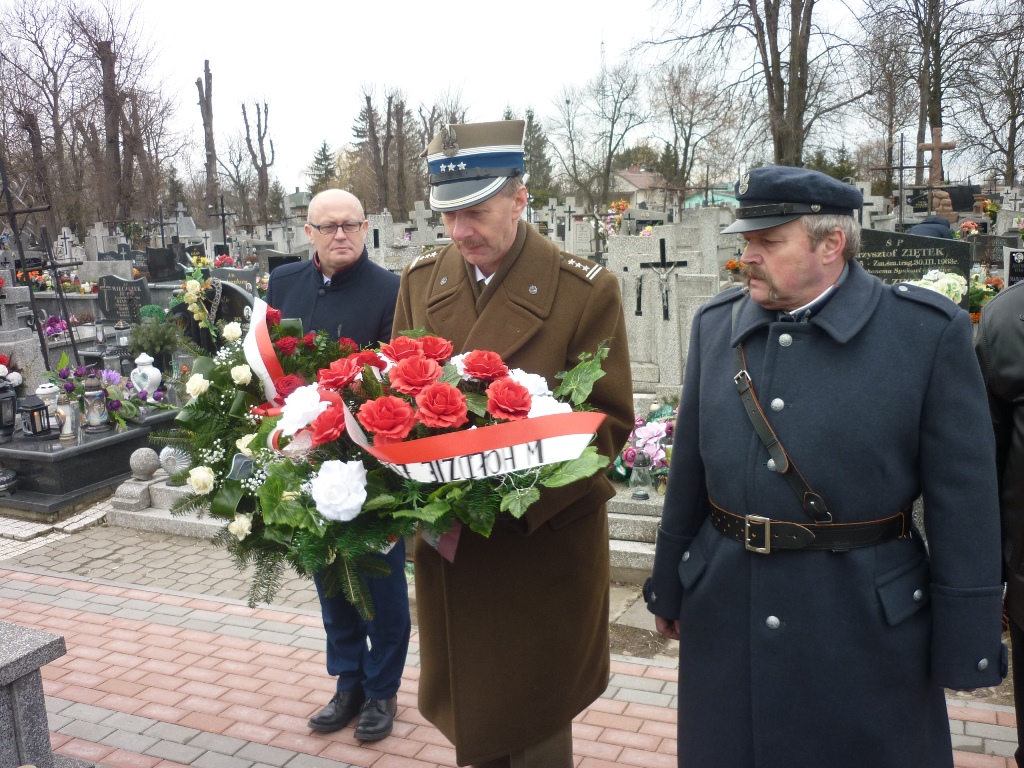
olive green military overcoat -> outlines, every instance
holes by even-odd
[[[463,526],[453,563],[445,560],[420,537],[415,550],[417,608],[421,658],[419,708],[455,745],[458,764],[477,763],[507,754],[544,739],[565,726],[606,688],[609,668],[608,631],[609,558],[606,501],[614,494],[610,482],[602,474],[560,489],[546,490],[520,521],[500,522],[487,540]],[[554,375],[575,365],[581,352],[594,352],[602,341],[609,338],[611,351],[589,402],[607,416],[595,440],[600,453],[612,459],[621,448],[633,424],[631,373],[618,280],[595,263],[564,253],[522,221],[516,239],[491,282],[480,295],[470,267],[454,245],[419,258],[403,274],[392,337],[416,327],[451,340],[457,353],[481,348],[499,353],[510,367],[545,376],[552,390],[558,383]]]

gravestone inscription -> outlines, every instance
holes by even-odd
[[[140,323],[140,310],[142,306],[152,303],[148,282],[143,278],[128,280],[112,275],[105,275],[98,278],[98,302],[104,317],[113,320],[123,320],[133,323]]]
[[[1024,250],[1014,248],[1004,247],[1003,251],[1004,255],[1004,267],[1007,287],[1024,280]]]
[[[934,270],[957,274],[970,282],[972,262],[971,246],[962,240],[927,237],[862,228],[860,253],[856,257],[866,271],[880,278],[884,283],[891,284],[911,280],[919,280],[927,273]],[[966,310],[969,305],[969,295],[965,294],[960,305]]]
[[[223,282],[240,286],[254,296],[256,295],[256,287],[257,267],[243,269],[231,268],[215,268],[211,270],[211,276],[218,278]]]

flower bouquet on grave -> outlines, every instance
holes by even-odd
[[[671,460],[671,444],[678,407],[670,404],[659,405],[654,402],[647,417],[637,412],[635,419],[634,426],[624,447],[607,472],[609,478],[616,481],[625,482],[629,480],[637,455],[643,453],[649,460],[651,474],[658,483],[657,488],[664,490],[659,478],[667,475]]]

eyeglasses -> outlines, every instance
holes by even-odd
[[[319,225],[310,223],[310,226],[317,230],[321,234],[330,236],[335,234],[340,227],[346,234],[353,234],[359,231],[366,220],[357,222],[346,222],[339,224],[332,223]]]

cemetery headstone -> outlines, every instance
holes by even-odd
[[[184,246],[184,250],[191,258],[202,257],[206,257],[206,249],[202,243],[196,243]]]
[[[1007,287],[1024,280],[1024,250],[1015,248],[1004,247],[1003,251],[1004,255],[1004,273],[1006,277],[1006,283]]]
[[[240,286],[250,294],[256,296],[256,287],[257,267],[250,268],[240,269],[227,267],[223,268],[213,268],[211,271],[211,277],[219,278],[222,282]]]
[[[97,258],[100,261],[131,261],[131,257],[129,253],[125,252],[124,254],[116,251],[102,251],[98,253]]]
[[[1015,248],[1018,244],[1017,236],[1000,236],[983,234],[971,236],[965,239],[972,245],[972,258],[976,264],[998,268],[1003,264],[1002,250],[1004,247]]]
[[[283,264],[293,263],[301,260],[301,256],[294,254],[286,254],[264,249],[259,255],[261,270],[265,264],[264,272],[269,273]]]
[[[130,253],[130,259],[132,263],[133,269],[138,271],[140,276],[146,277],[151,279],[151,275],[149,273],[149,266],[147,257],[145,251],[133,250]]]
[[[160,248],[147,248],[145,255],[147,262],[147,271],[152,282],[170,281],[178,279],[179,275],[176,267],[177,259],[172,249]]]
[[[893,233],[867,229],[861,229],[861,248],[857,258],[867,272],[878,277],[887,284],[920,279],[928,272],[935,270],[959,274],[969,282],[973,260],[970,245],[962,240],[924,237],[902,233]],[[969,305],[969,295],[965,294],[960,305],[966,310]]]
[[[248,323],[252,313],[253,296],[241,287],[231,283],[219,282],[207,289],[205,296],[214,322],[218,321]],[[198,324],[183,301],[170,309],[170,316],[185,336],[192,340],[197,345],[208,352],[213,353],[217,351],[217,345],[210,336],[209,331]]]
[[[105,275],[98,278],[98,302],[104,317],[111,320],[123,320],[133,323],[140,323],[140,310],[142,306],[152,303],[148,282],[143,278],[128,280],[113,275]]]

